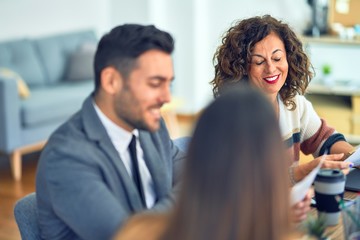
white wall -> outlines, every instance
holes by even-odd
[[[358,59],[360,55],[360,45],[356,44],[351,44],[347,45],[345,44],[323,43],[307,43],[307,51],[313,66],[316,74],[312,82],[323,83],[323,79],[322,68],[325,64],[330,65],[332,70],[331,77],[335,84],[342,84],[350,86],[356,88],[360,88],[360,80],[358,72],[356,71],[359,67],[359,63]]]
[[[0,0],[0,41],[8,39],[28,37],[33,37],[47,35],[81,29],[95,29],[98,34],[101,34],[108,29],[111,24],[111,20],[109,12],[110,6],[109,0],[23,0]]]
[[[110,0],[111,9],[110,10],[111,24],[116,25],[126,23],[133,23],[150,24],[149,16],[152,12],[148,9],[151,7],[149,0],[132,0],[128,1],[120,0]]]
[[[211,86],[209,82],[213,76],[212,56],[220,42],[220,37],[224,31],[228,29],[235,20],[259,14],[269,13],[290,23],[298,31],[302,31],[310,20],[310,8],[306,5],[307,0],[212,0],[134,0],[128,1],[114,0],[0,0],[0,41],[19,37],[38,36],[86,28],[93,28],[100,35],[110,30],[113,26],[127,22],[146,24],[154,24],[158,27],[169,32],[174,36],[176,43],[174,58],[176,80],[173,87],[174,95],[183,98],[186,104],[180,110],[185,113],[193,113],[202,109],[212,98]]]

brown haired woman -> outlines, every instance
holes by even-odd
[[[277,118],[271,104],[263,94],[254,88],[244,87],[236,88],[218,98],[208,107],[204,111],[200,117],[191,140],[188,151],[188,157],[185,164],[182,187],[175,210],[167,215],[156,215],[152,214],[135,216],[124,228],[122,235],[117,239],[130,240],[142,239],[201,240],[264,240],[276,240],[288,238],[290,230],[289,183],[287,172],[287,167],[284,163],[289,161],[282,139]]]
[[[212,81],[214,96],[219,96],[224,88],[238,82],[246,82],[257,87],[268,96],[275,110],[283,138],[294,163],[289,169],[290,178],[293,184],[306,176],[320,161],[319,156],[329,152],[322,167],[346,169],[352,164],[341,161],[346,158],[346,153],[352,152],[353,148],[345,139],[343,135],[337,132],[316,114],[310,102],[303,96],[312,77],[311,64],[304,50],[301,42],[291,28],[286,24],[268,15],[249,18],[239,21],[226,32],[214,56],[215,70],[215,77]],[[305,154],[312,154],[315,159],[305,164],[298,165],[300,150]]]

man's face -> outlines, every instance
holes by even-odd
[[[160,109],[164,103],[171,101],[170,85],[174,77],[172,60],[171,55],[168,54],[159,50],[149,50],[138,57],[136,65],[127,79],[123,79],[122,87],[118,93],[116,94],[114,99],[115,113],[121,126],[128,131],[132,131],[134,128],[151,131],[155,131],[159,129],[161,116]]]

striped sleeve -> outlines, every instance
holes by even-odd
[[[326,152],[324,151],[330,152],[330,150],[333,144],[339,141],[346,141],[346,140],[343,134],[337,133],[335,133],[329,137],[324,143],[320,150],[319,156],[320,155],[322,155]]]
[[[330,149],[333,144],[339,141],[344,141],[345,139],[343,135],[335,131],[335,129],[329,126],[324,119],[321,119],[315,111],[310,101],[308,101],[303,95],[296,95],[294,100],[297,106],[295,110],[291,110],[286,107],[281,100],[279,119],[279,123],[285,145],[295,162],[299,160],[301,150],[305,155],[311,154],[315,157],[322,155],[325,151]]]
[[[313,153],[311,154],[321,155],[321,151],[323,146],[325,142],[332,145],[331,142],[327,141],[331,137],[335,130],[327,125],[325,120],[321,119],[321,123],[322,123],[319,129],[309,138],[301,143],[300,148],[301,150],[304,154],[308,154]],[[323,153],[325,150],[324,148]]]
[[[298,96],[298,104],[301,116],[300,120],[301,130],[302,139],[300,147],[301,151],[305,154],[313,154],[315,158],[320,155],[320,151],[323,145],[326,141],[335,131],[335,129],[327,125],[326,121],[320,118],[315,111],[311,103],[303,96]]]

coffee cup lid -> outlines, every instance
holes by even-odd
[[[321,181],[332,182],[336,182],[345,180],[345,176],[341,170],[339,169],[320,169],[315,179],[315,181]]]

